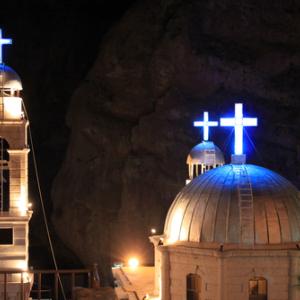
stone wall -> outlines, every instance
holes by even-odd
[[[273,300],[297,300],[300,294],[299,283],[298,278],[300,274],[300,253],[296,250],[292,251],[282,250],[242,250],[219,252],[220,251],[183,247],[175,247],[169,246],[163,251],[168,251],[170,256],[170,294],[171,300],[183,300],[186,296],[186,278],[189,273],[198,274],[202,279],[202,292],[201,297],[206,300],[230,300],[234,299],[245,300],[249,300],[249,280],[255,277],[264,277],[267,281],[268,299]]]

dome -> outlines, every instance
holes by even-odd
[[[234,165],[230,164],[209,171],[193,180],[181,190],[175,199],[167,215],[164,232],[166,243],[183,242],[194,242],[203,246],[224,245],[241,248],[253,248],[257,247],[266,248],[270,246],[296,243],[300,241],[300,199],[298,189],[279,174],[265,168],[253,165]]]
[[[22,89],[22,85],[21,80],[18,74],[11,68],[5,65],[1,64],[0,65],[0,89],[23,90]]]
[[[223,165],[224,163],[224,157],[222,152],[213,142],[207,141],[203,141],[192,148],[187,158],[187,164],[199,164],[214,165],[212,164],[219,165]]]

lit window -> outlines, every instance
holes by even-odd
[[[187,283],[186,281],[187,287],[187,300],[200,300],[201,293],[201,289],[202,281],[200,276],[196,274],[191,274],[187,275]]]
[[[259,278],[254,278],[249,280],[249,300],[267,300],[267,280],[261,277],[257,277]]]

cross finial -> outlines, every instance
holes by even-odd
[[[223,126],[233,126],[235,130],[235,155],[240,155],[244,154],[243,151],[243,128],[247,126],[257,126],[257,118],[244,118],[243,115],[243,104],[241,103],[236,103],[235,106],[235,114],[234,118],[221,118],[220,121],[220,125]]]
[[[4,63],[3,62],[3,61],[2,50],[3,52],[2,46],[8,44],[12,44],[12,39],[6,38],[2,38],[2,29],[0,29],[0,64]]]
[[[218,122],[216,121],[209,121],[209,117],[208,112],[204,112],[203,117],[203,121],[195,121],[194,124],[195,127],[203,127],[203,139],[204,141],[208,141],[209,137],[209,127],[214,127],[218,126]]]

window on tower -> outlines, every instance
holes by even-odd
[[[196,274],[188,274],[187,277],[186,286],[187,284],[187,300],[200,300],[201,292],[202,280],[200,276]]]
[[[4,139],[0,138],[0,211],[8,211],[9,209],[9,168],[8,164],[9,160],[8,148],[9,148],[8,142]]]
[[[267,300],[267,281],[265,278],[261,277],[257,277],[249,280],[249,300]]]

